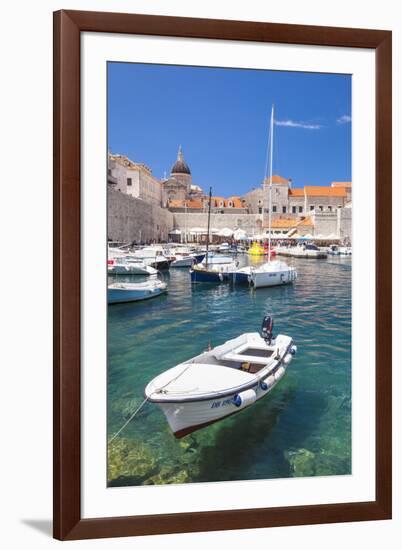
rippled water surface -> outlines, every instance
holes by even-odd
[[[276,332],[291,335],[298,346],[298,353],[281,381],[266,397],[240,413],[179,440],[174,438],[158,405],[146,403],[137,416],[109,446],[108,481],[112,486],[279,478],[302,476],[350,474],[351,468],[351,260],[347,258],[330,258],[326,260],[294,259],[290,262],[298,268],[298,281],[293,285],[254,290],[244,287],[205,284],[191,285],[188,269],[173,269],[161,276],[168,284],[168,295],[141,302],[108,306],[108,433],[111,438],[143,400],[145,385],[159,373],[204,351],[210,342],[214,347],[244,332],[258,331],[264,314],[274,315]],[[141,281],[141,277],[132,277],[125,280]],[[247,257],[240,257],[241,263],[247,263]]]

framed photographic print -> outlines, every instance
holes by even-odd
[[[55,249],[54,392],[54,534],[59,540],[384,519],[391,518],[391,32],[385,31],[62,10],[54,14],[54,234]]]

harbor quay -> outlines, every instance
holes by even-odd
[[[202,242],[206,234],[208,215],[208,196],[201,187],[193,182],[191,172],[180,147],[169,177],[158,179],[145,164],[133,161],[122,155],[108,153],[108,240],[141,244],[152,242]],[[294,187],[292,180],[274,174],[272,181],[271,235],[276,239],[308,236],[317,239],[352,243],[352,182],[332,182],[328,185]],[[232,231],[241,230],[250,238],[266,238],[269,216],[268,199],[270,182],[268,178],[242,196],[223,197],[213,196],[211,202],[210,226],[212,239],[225,229]]]

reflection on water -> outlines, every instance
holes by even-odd
[[[205,284],[191,285],[188,269],[174,269],[160,275],[168,284],[168,294],[148,301],[108,306],[108,437],[114,434],[142,401],[145,385],[159,373],[205,350],[210,342],[214,347],[244,332],[258,331],[264,314],[274,315],[276,332],[292,335],[298,347],[298,353],[284,378],[269,395],[244,411],[179,440],[175,440],[158,405],[148,403],[109,448],[109,485],[130,485],[280,478],[298,476],[350,474],[351,468],[351,259],[335,257],[327,260],[292,259],[298,271],[298,281],[293,285],[254,290],[247,287]],[[125,277],[131,281],[142,281],[141,277]],[[245,256],[240,258],[241,263],[248,262]]]

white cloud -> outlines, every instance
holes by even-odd
[[[352,121],[352,117],[349,115],[343,115],[337,119],[337,123],[339,124],[343,124],[350,123]]]
[[[275,125],[280,126],[290,127],[297,128],[301,128],[311,130],[318,130],[322,128],[322,126],[317,124],[310,124],[302,122],[299,122],[291,120],[275,120]]]

